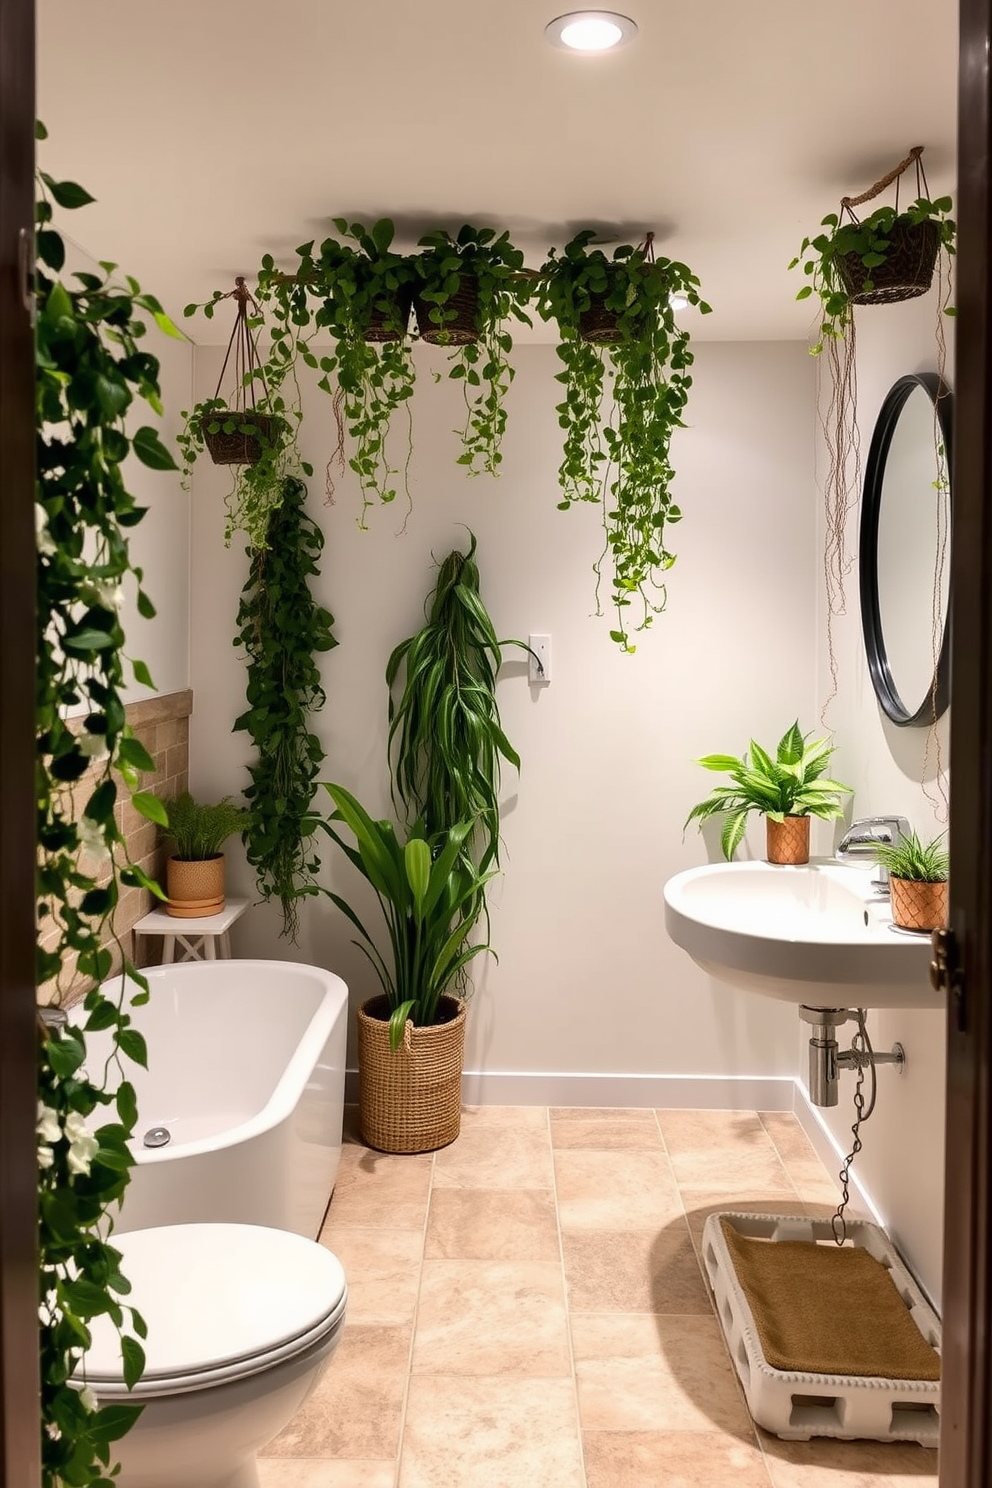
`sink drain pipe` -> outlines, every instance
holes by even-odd
[[[839,1102],[839,1073],[844,1069],[858,1070],[883,1064],[895,1064],[901,1072],[905,1064],[905,1052],[901,1044],[896,1043],[891,1052],[876,1052],[868,1046],[868,1053],[855,1048],[840,1050],[836,1034],[837,1028],[847,1022],[864,1023],[856,1010],[840,1008],[824,1008],[799,1005],[799,1017],[813,1028],[809,1043],[809,1070],[808,1089],[811,1102],[819,1107],[835,1107]]]

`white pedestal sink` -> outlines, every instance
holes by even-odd
[[[758,861],[709,865],[680,873],[665,884],[665,924],[669,935],[703,970],[732,987],[815,1008],[943,1008],[945,994],[935,992],[929,982],[930,937],[893,928],[888,899],[871,889],[871,867],[851,867],[829,859],[815,859],[803,866],[781,866]]]

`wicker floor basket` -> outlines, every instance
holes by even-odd
[[[387,310],[373,309],[370,315],[369,322],[364,332],[364,341],[378,343],[404,339],[407,332],[410,313],[413,300],[413,285],[406,285],[396,291],[394,304]]]
[[[446,314],[455,313],[454,318],[439,326],[431,318],[431,311],[438,307],[415,293],[413,302],[419,334],[422,340],[432,344],[449,345],[463,345],[476,342],[479,338],[479,295],[477,281],[471,275],[461,274],[459,288],[443,307]]]
[[[929,882],[901,879],[892,874],[890,878],[890,893],[893,923],[903,928],[923,932],[929,932],[946,926],[948,918],[948,882]]]
[[[897,220],[893,227],[885,263],[867,269],[857,253],[844,254],[837,258],[838,273],[854,304],[880,304],[897,302],[927,293],[931,285],[939,246],[938,225],[932,221],[913,223]],[[866,290],[865,283],[870,280],[872,288]]]
[[[770,863],[790,865],[802,865],[809,861],[810,817],[806,816],[787,816],[782,823],[766,817],[766,842],[767,858]]]
[[[382,995],[366,1002],[358,1012],[360,1101],[360,1121],[363,1140],[371,1147],[390,1153],[413,1153],[430,1151],[450,1144],[459,1134],[466,1009],[465,1003],[450,997],[442,998],[438,1010],[449,1018],[445,1023],[415,1028],[408,1022],[404,1044],[396,1051],[389,1049],[387,1000]]]
[[[271,447],[276,441],[281,420],[273,415],[220,411],[204,417],[202,431],[204,441],[214,464],[236,464],[255,465],[260,461],[264,447]],[[236,420],[256,431],[259,436],[240,428],[226,433],[222,427],[216,432],[209,432],[207,426],[213,422],[223,423],[232,419]]]

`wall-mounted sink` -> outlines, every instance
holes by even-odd
[[[930,937],[892,928],[888,899],[872,891],[869,868],[844,866],[828,858],[797,867],[751,862],[709,865],[680,873],[665,884],[665,924],[670,937],[707,973],[736,988],[811,1007],[935,1008],[944,1006],[944,996],[931,988],[928,972],[931,956]]]

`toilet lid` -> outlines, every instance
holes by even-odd
[[[146,1367],[139,1387],[192,1376],[218,1378],[236,1365],[245,1366],[263,1355],[280,1357],[292,1352],[294,1340],[303,1348],[343,1313],[346,1294],[345,1276],[339,1260],[323,1246],[294,1233],[250,1225],[194,1224],[131,1231],[111,1239],[122,1255],[121,1270],[133,1287],[127,1299],[147,1322]],[[92,1385],[121,1383],[123,1375],[118,1335],[107,1317],[98,1317],[91,1324],[92,1344],[86,1355],[85,1376]]]

